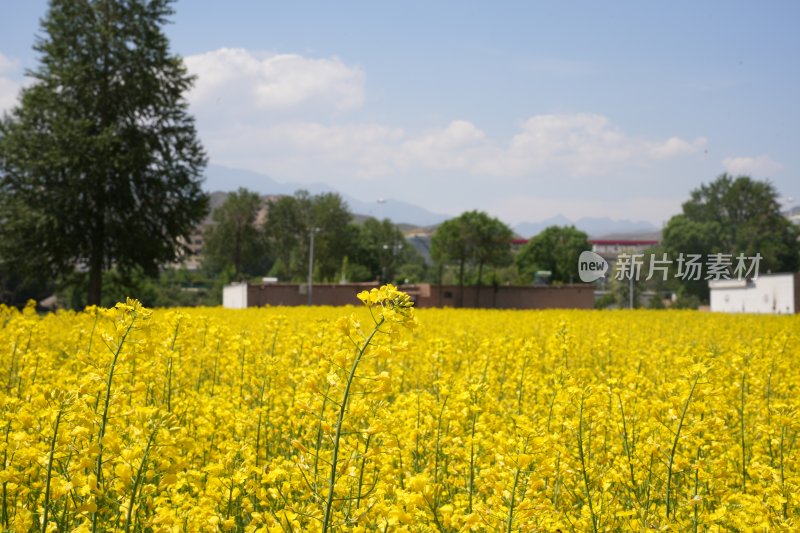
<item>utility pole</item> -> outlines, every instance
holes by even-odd
[[[389,267],[394,268],[396,264],[396,257],[403,248],[403,244],[396,241],[396,236],[393,236],[392,244],[383,244],[382,248],[384,251],[384,256],[382,270],[382,278],[381,283],[384,284],[389,282],[388,277],[388,271]],[[386,253],[391,250],[391,254],[387,259]]]
[[[314,251],[314,237],[319,228],[313,227],[310,233],[310,243],[309,260],[308,283],[307,291],[308,297],[308,305],[311,306],[313,301],[312,291],[313,283],[313,273]]]
[[[633,270],[632,270],[629,277],[629,308],[632,309],[634,308],[634,295]]]

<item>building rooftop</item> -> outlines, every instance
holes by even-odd
[[[659,244],[659,240],[631,239],[589,239],[588,242],[594,245],[625,245],[632,246],[651,245],[655,245]]]

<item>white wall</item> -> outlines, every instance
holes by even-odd
[[[242,309],[247,307],[247,297],[248,287],[247,283],[239,283],[225,286],[223,289],[223,307],[237,309]]]
[[[794,274],[773,274],[771,275],[762,275],[751,281],[728,280],[710,281],[710,305],[711,311],[721,312],[772,313],[791,314],[796,312],[794,297]]]

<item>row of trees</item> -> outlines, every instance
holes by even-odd
[[[745,257],[760,256],[759,273],[780,272],[797,272],[800,268],[800,228],[783,215],[775,188],[768,181],[758,181],[746,176],[732,176],[724,174],[692,191],[680,214],[673,216],[665,226],[660,244],[644,252],[643,263],[648,265],[651,257],[661,260],[665,255],[672,260],[666,280],[655,277],[647,281],[643,276],[633,284],[635,300],[645,291],[657,294],[652,303],[660,304],[659,294],[670,292],[678,295],[679,305],[696,306],[709,300],[709,290],[705,272],[699,279],[684,279],[679,276],[677,258],[681,255],[698,255],[705,259],[714,254],[729,254],[734,258],[742,253]],[[511,231],[507,226],[483,213],[472,211],[442,224],[433,238],[432,254],[440,272],[450,263],[457,271],[458,284],[470,282],[482,284],[484,267],[492,267],[492,282],[531,283],[538,272],[547,271],[553,283],[570,283],[578,280],[578,257],[582,251],[591,249],[587,235],[574,227],[550,226],[531,239],[512,257],[510,251]],[[611,290],[606,303],[628,306],[629,283],[618,283],[611,272],[608,286]]]
[[[551,226],[527,242],[516,254],[512,254],[514,235],[512,230],[503,222],[480,211],[469,211],[440,225],[432,237],[431,255],[438,268],[438,282],[444,281],[443,271],[449,264],[457,270],[456,278],[460,288],[470,281],[479,287],[483,285],[486,268],[491,270],[491,285],[502,283],[527,284],[533,281],[537,272],[549,270],[551,282],[568,283],[577,279],[577,265],[580,252],[591,248],[586,234],[572,226]]]
[[[208,292],[217,292],[225,281],[272,275],[286,281],[307,280],[311,238],[314,234],[314,281],[373,281],[449,283],[483,285],[530,284],[542,270],[548,272],[551,283],[570,283],[577,280],[578,255],[591,247],[585,233],[573,227],[549,226],[514,252],[512,230],[499,220],[479,211],[469,211],[440,225],[432,236],[429,249],[432,263],[428,265],[392,221],[370,218],[356,220],[338,194],[309,195],[306,191],[266,200],[254,192],[243,189],[228,195],[224,204],[215,210],[205,234],[204,269],[207,281],[199,283],[199,302],[215,304]],[[781,213],[770,185],[743,177],[735,178],[725,175],[693,192],[683,211],[668,222],[662,243],[645,253],[643,264],[648,265],[651,254],[658,260],[665,254],[673,258],[683,254],[741,253],[762,256],[761,272],[795,270],[798,266],[798,230]],[[105,276],[106,284],[119,293],[132,290],[160,305],[193,303],[179,288],[198,284],[198,276],[168,270],[161,272],[159,281],[153,283],[142,268],[127,272],[112,268]],[[633,284],[636,303],[642,293],[677,292],[681,304],[696,305],[708,299],[707,280],[679,280],[673,263],[667,280],[642,278]],[[628,306],[630,284],[613,279],[613,271],[607,285],[612,291],[600,303]],[[66,291],[72,304],[79,306],[86,302],[76,291]],[[0,270],[0,277],[11,283],[20,280]],[[65,281],[81,276],[72,268]],[[210,282],[215,288],[203,291]]]
[[[512,253],[514,234],[505,223],[480,211],[470,211],[443,223],[437,228],[430,241],[430,254],[434,268],[428,269],[420,255],[391,221],[369,218],[356,222],[339,196],[330,193],[313,196],[302,190],[293,195],[264,200],[255,192],[242,189],[229,195],[224,204],[212,214],[212,223],[205,231],[204,265],[209,273],[217,275],[224,272],[241,279],[268,274],[288,281],[306,281],[312,232],[314,236],[314,280],[319,281],[367,281],[456,282],[461,286],[467,284],[484,285],[489,271],[492,285],[501,282],[530,283],[538,271],[549,270],[554,282],[571,282],[577,279],[577,263],[579,252],[590,248],[586,234],[572,227],[551,227],[529,241],[515,257]]]
[[[410,277],[417,278],[424,269],[422,258],[414,248],[406,243],[403,235],[396,225],[387,220],[380,221],[371,217],[357,223],[346,204],[337,193],[311,194],[300,190],[294,195],[264,200],[256,192],[240,189],[229,195],[224,204],[212,213],[212,222],[205,231],[204,268],[212,275],[226,273],[236,279],[268,275],[287,281],[303,281],[307,279],[310,257],[312,234],[314,243],[314,281],[395,281]]]

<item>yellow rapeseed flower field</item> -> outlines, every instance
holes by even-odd
[[[301,308],[145,310],[133,300],[114,308],[47,314],[0,308],[0,529],[11,531],[607,531],[795,531],[800,528],[798,443],[800,392],[800,317],[715,315],[685,311],[557,311],[413,310],[405,294],[386,287],[360,296],[350,308]]]

